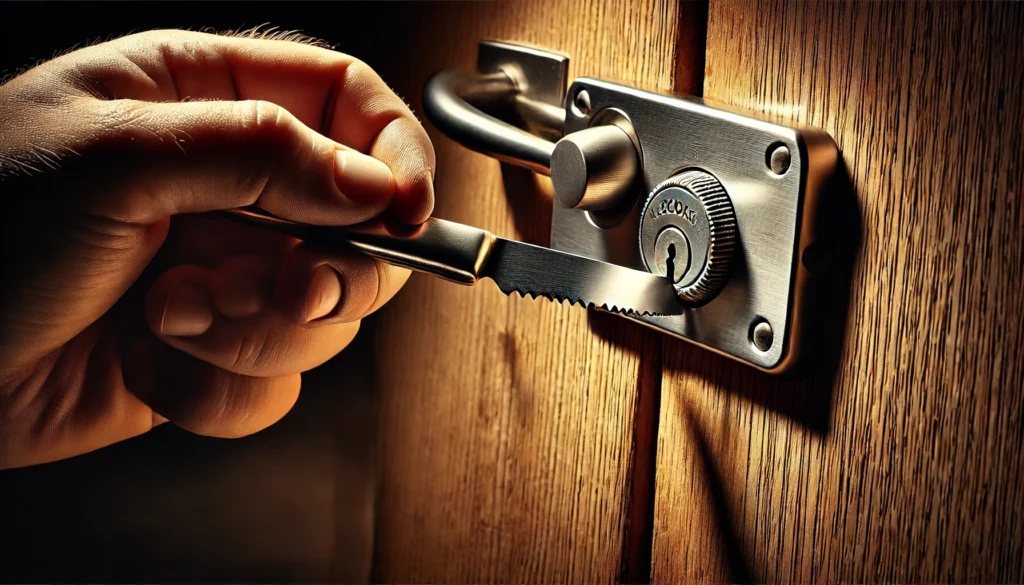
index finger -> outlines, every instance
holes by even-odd
[[[234,37],[186,31],[150,31],[112,41],[113,55],[100,53],[101,44],[69,55],[83,60],[81,71],[95,82],[97,77],[112,97],[151,101],[188,100],[265,100],[285,108],[306,125],[333,140],[383,161],[393,172],[397,189],[390,209],[401,220],[416,223],[424,221],[432,212],[435,157],[429,138],[410,109],[369,66],[354,57],[319,46],[313,46],[292,41]]]

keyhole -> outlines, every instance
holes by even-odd
[[[670,243],[667,249],[668,257],[667,255],[666,265],[667,277],[671,282],[675,282],[675,267],[674,265],[676,253],[676,248],[674,243]]]

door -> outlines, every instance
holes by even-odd
[[[653,478],[654,405],[660,373],[660,337],[629,322],[543,301],[506,296],[490,285],[467,288],[416,275],[388,309],[376,331],[382,429],[373,582],[601,582],[636,579],[629,571],[649,571],[649,552],[628,549],[627,542],[650,542],[649,506],[651,483],[633,481],[638,475]],[[442,68],[474,69],[479,39],[506,39],[555,49],[570,55],[570,78],[585,74],[617,78],[624,82],[669,93],[692,74],[676,70],[681,31],[694,23],[676,2],[543,2],[431,4],[417,8],[400,61],[382,71],[416,107],[426,77]],[[551,182],[459,147],[428,126],[437,151],[437,216],[483,227],[500,235],[547,246],[551,219]]]
[[[731,3],[712,0],[709,7],[704,98],[827,130],[837,142],[857,199],[860,233],[846,317],[833,325],[842,340],[837,359],[804,381],[792,382],[767,377],[680,343],[666,341],[659,432],[653,575],[657,582],[731,581],[834,582],[1021,582],[1024,544],[1024,298],[1020,291],[1024,266],[1024,83],[1024,6],[971,3]]]
[[[1015,5],[734,2],[699,4],[661,1],[569,3],[545,0],[527,3],[445,4],[413,8],[392,63],[377,66],[415,106],[427,75],[443,68],[473,69],[477,41],[490,38],[534,44],[571,55],[570,76],[608,78],[648,90],[695,94],[772,118],[824,128],[837,141],[856,204],[847,219],[856,226],[844,307],[834,318],[827,356],[800,380],[776,378],[612,316],[415,277],[374,329],[381,425],[373,580],[377,582],[436,582],[959,581],[1023,581],[1024,492],[1021,488],[1024,440],[1022,245],[1024,9]],[[470,152],[430,129],[438,151],[437,215],[538,244],[547,244],[551,190],[547,180]]]

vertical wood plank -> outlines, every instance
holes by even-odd
[[[376,338],[381,384],[382,425],[374,571],[374,582],[606,582],[647,577],[649,570],[642,548],[630,548],[625,541],[645,532],[637,523],[645,510],[631,480],[638,467],[637,449],[652,449],[651,424],[659,378],[660,338],[626,320],[590,315],[580,308],[505,296],[489,283],[467,288],[416,275],[387,311]],[[405,48],[399,61],[381,71],[416,106],[425,77],[442,68],[474,68],[477,41],[488,38],[530,43],[570,55],[570,77],[593,74],[661,92],[673,89],[679,22],[678,3],[668,0],[574,2],[543,0],[530,2],[436,3],[417,8],[416,25],[395,40]],[[438,154],[436,216],[485,227],[499,235],[547,245],[551,215],[550,182],[466,150],[430,129]],[[656,387],[642,390],[644,378]]]
[[[1024,259],[1024,5],[970,3],[791,3],[768,0],[753,3],[711,2],[709,17],[705,98],[826,130],[837,140],[856,193],[862,238],[854,267],[844,346],[836,369],[798,382],[775,379],[680,343],[666,344],[659,443],[653,572],[656,582],[734,581],[843,582],[1021,582],[1024,578],[1024,297],[1021,291]]]

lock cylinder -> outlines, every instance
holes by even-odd
[[[652,272],[672,279],[680,299],[696,304],[702,304],[711,300],[723,289],[731,274],[738,247],[738,232],[735,214],[727,192],[715,177],[701,170],[691,169],[676,174],[657,186],[648,197],[641,216],[639,233],[640,247],[644,264]]]

